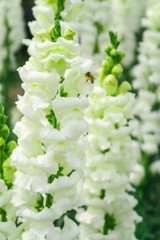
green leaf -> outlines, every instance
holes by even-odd
[[[52,206],[53,202],[53,196],[50,194],[45,194],[47,195],[46,202],[46,207],[49,208]]]
[[[110,30],[109,33],[110,40],[112,45],[115,49],[117,49],[120,43],[121,42],[117,39],[118,37],[117,33],[114,33],[114,32]]]
[[[107,149],[101,150],[100,151],[101,154],[104,154],[110,151],[110,149],[108,147]]]
[[[7,222],[7,215],[5,210],[1,208],[0,209],[1,221],[3,222]]]
[[[51,108],[50,113],[51,114],[46,115],[46,117],[51,125],[55,128],[57,128],[58,123],[57,125],[57,119],[53,110]]]
[[[61,79],[59,83],[60,83],[60,84],[64,82],[65,78],[63,77],[61,77]]]
[[[16,173],[16,168],[12,166],[11,167],[10,161],[11,163],[11,159],[9,158],[5,161],[4,162],[2,167],[3,169],[3,178],[5,182],[9,189],[10,188],[11,188],[14,176],[15,171]]]
[[[105,196],[105,190],[103,189],[101,189],[100,196],[99,195],[100,199],[102,199],[103,200]]]
[[[61,13],[64,9],[65,0],[58,0],[58,9],[56,15],[56,17],[54,18],[61,20],[62,19],[61,14]]]
[[[50,35],[52,42],[56,42],[59,37],[61,37],[61,28],[60,21],[58,20],[55,21],[55,26],[51,28],[50,33]]]
[[[38,212],[42,211],[44,207],[44,199],[41,193],[39,196],[39,199],[37,200],[37,204],[35,208],[36,208]]]
[[[59,167],[59,169],[57,173],[58,174],[53,174],[49,176],[48,181],[49,185],[50,184],[54,181],[55,178],[60,178],[58,177],[63,176],[62,170],[63,172],[63,167]]]
[[[68,93],[66,92],[64,92],[64,86],[62,86],[60,90],[60,96],[63,97],[67,97],[68,95]]]
[[[115,226],[116,226],[116,222],[114,216],[107,213],[106,212],[104,219],[105,221],[103,229],[103,234],[106,235],[107,235],[109,230],[114,230]]]

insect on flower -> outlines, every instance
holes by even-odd
[[[95,78],[90,72],[89,72],[88,71],[85,75],[88,77],[87,81],[90,81],[93,85]]]

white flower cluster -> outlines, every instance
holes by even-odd
[[[24,96],[19,98],[17,105],[19,110],[24,115],[20,122],[16,124],[14,131],[18,137],[18,146],[14,151],[12,155],[12,164],[18,169],[15,174],[13,203],[18,209],[16,213],[24,224],[24,231],[19,239],[26,240],[33,239],[40,240],[44,239],[51,240],[76,240],[79,233],[79,226],[65,214],[68,210],[75,209],[79,206],[83,205],[79,184],[82,178],[85,167],[85,157],[84,152],[86,147],[86,143],[83,136],[88,132],[88,125],[84,118],[83,110],[88,107],[88,100],[86,96],[90,93],[91,88],[91,84],[88,80],[86,73],[91,69],[92,61],[79,57],[80,53],[79,45],[74,40],[75,32],[63,22],[55,21],[55,25],[51,26],[51,16],[48,12],[51,5],[48,1],[37,1],[38,6],[33,10],[38,20],[30,25],[33,33],[40,30],[35,35],[29,46],[30,59],[19,71],[21,78],[23,82],[22,86],[25,92]],[[61,220],[64,226],[59,226],[58,223]],[[55,13],[55,6],[52,7]]]
[[[160,25],[159,21],[160,11],[160,5],[159,1],[149,1],[148,9],[146,14],[146,18],[142,22],[143,26],[147,28],[144,33],[143,38],[143,42],[141,42],[139,50],[139,64],[134,68],[133,72],[135,79],[134,83],[134,87],[138,90],[138,96],[136,101],[135,110],[135,114],[139,117],[138,126],[138,130],[136,134],[141,143],[141,148],[145,154],[158,154],[158,146],[160,143],[160,96],[160,73],[159,64],[160,52],[159,48],[160,42]]]
[[[142,1],[136,0],[125,0],[127,1],[119,0],[113,0],[111,4],[112,4],[113,12],[112,29],[114,29],[117,31],[120,38],[121,44],[121,49],[127,53],[126,56],[127,57],[123,60],[123,64],[126,66],[130,66],[133,62],[135,58],[136,42],[136,34],[140,29],[140,20],[141,18],[144,14],[146,5],[148,0],[140,0]]]
[[[95,0],[81,0],[77,1],[71,0],[65,0],[65,10],[63,16],[67,22],[71,22],[76,28],[79,33],[80,43],[82,48],[82,52],[83,56],[88,57],[92,56],[95,63],[95,68],[99,67],[101,61],[104,57],[104,47],[107,41],[107,36],[106,32],[110,29],[115,29],[118,33],[120,37],[121,43],[121,49],[127,53],[127,57],[125,58],[123,62],[125,66],[130,66],[133,62],[135,58],[136,40],[136,34],[140,28],[140,19],[144,14],[146,5],[148,0],[144,0],[140,1],[136,0],[135,1],[129,0],[125,1],[119,0],[101,0],[103,1]]]
[[[0,59],[0,73],[1,73],[4,67],[4,62],[7,57],[10,60],[11,68],[16,68],[15,55],[15,54],[20,47],[21,46],[21,42],[24,37],[24,30],[23,15],[21,7],[21,0],[0,0],[0,24],[1,28],[0,41],[0,50],[1,54]]]
[[[88,138],[90,145],[87,154],[87,165],[91,171],[87,174],[84,186],[84,192],[86,199],[87,211],[81,214],[79,218],[82,224],[81,239],[86,240],[90,240],[97,239],[102,240],[106,239],[123,240],[134,239],[135,223],[139,218],[133,210],[136,204],[136,200],[127,193],[126,190],[131,190],[129,183],[129,175],[132,170],[135,163],[134,154],[134,146],[129,135],[133,131],[132,126],[128,120],[132,117],[131,110],[134,101],[134,97],[130,92],[124,95],[120,95],[116,97],[106,96],[105,90],[97,86],[93,92],[93,96],[90,100],[90,106],[88,115],[92,131]]]
[[[19,234],[19,233],[22,229],[21,227],[17,228],[16,227],[15,220],[16,222],[16,210],[12,205],[10,202],[13,194],[11,190],[8,190],[7,186],[6,186],[4,181],[1,178],[0,180],[0,239],[3,240],[16,240]]]
[[[106,47],[105,50],[109,56],[102,62],[102,68],[97,71],[101,76],[99,79],[99,86],[96,86],[89,100],[89,107],[87,113],[87,117],[91,128],[91,132],[88,136],[89,146],[87,150],[87,166],[90,170],[86,173],[84,185],[84,194],[86,202],[87,210],[83,212],[78,216],[81,223],[81,229],[80,240],[129,240],[135,240],[134,231],[135,233],[135,223],[139,221],[140,218],[133,209],[137,202],[128,192],[133,190],[129,182],[129,178],[136,162],[136,148],[130,136],[134,127],[132,124],[133,113],[132,109],[134,102],[134,94],[128,92],[130,89],[130,85],[125,81],[119,85],[117,80],[120,76],[123,70],[121,65],[119,63],[122,59],[123,53],[117,51],[118,42],[117,39],[117,35],[114,35],[111,31],[110,36],[113,47]]]
[[[44,30],[48,29],[53,25],[55,17],[55,14],[57,10],[57,6],[56,1],[50,1],[50,2],[46,0],[36,0],[35,2],[36,4],[37,5],[32,8],[33,12],[33,14],[36,20],[29,23],[29,25],[32,35],[34,35],[38,32],[42,30]],[[43,18],[43,22],[42,20]]]
[[[79,34],[79,39],[82,50],[82,56],[93,59],[95,66],[96,70],[100,65],[101,60],[104,58],[104,47],[107,41],[107,32],[111,23],[111,13],[112,13],[110,0],[104,0],[100,1],[94,0],[87,0],[83,1],[81,0],[77,1],[69,0],[65,0],[65,11],[63,12],[63,16],[66,21],[71,23],[77,30]]]

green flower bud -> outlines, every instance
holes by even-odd
[[[105,49],[104,49],[107,54],[110,55],[110,51],[112,50],[112,47],[108,46],[106,46]]]
[[[63,35],[64,39],[69,40],[73,40],[74,35],[76,35],[76,32],[70,27],[69,27],[65,29],[65,31]]]
[[[2,169],[3,167],[3,176],[4,180],[7,185],[11,184],[14,177],[14,173],[16,172],[16,168],[12,166],[11,167],[10,161],[11,161],[9,157],[3,164]]]
[[[3,114],[4,109],[1,102],[0,103],[0,114]]]
[[[111,56],[114,57],[117,55],[117,50],[116,49],[112,49],[110,53]]]
[[[5,154],[5,159],[8,159],[12,153],[13,151],[16,147],[16,142],[15,141],[11,141],[7,143],[5,147],[5,152],[4,150]]]
[[[51,39],[49,31],[45,30],[43,30],[35,34],[35,38],[40,38],[41,40],[41,42],[45,42],[45,40],[47,40],[51,41]]]
[[[112,70],[112,74],[118,79],[121,75],[123,71],[123,68],[121,64],[117,64],[117,66],[116,64]]]
[[[103,86],[105,89],[107,93],[107,95],[114,95],[117,90],[118,82],[116,78],[115,79],[114,75],[111,74],[106,77],[105,78],[103,82]]]
[[[8,118],[4,115],[0,115],[0,125],[1,127],[4,123],[5,125],[5,123],[7,119]]]
[[[8,137],[10,132],[8,127],[5,123],[2,127],[1,125],[0,132],[0,134],[3,139],[4,137],[4,140],[7,140]]]
[[[1,137],[0,138],[0,147],[4,145],[5,144],[5,140]]]
[[[117,55],[121,58],[119,59],[123,59],[125,57],[125,53],[121,51],[117,53],[119,54]]]
[[[111,64],[109,60],[107,59],[105,60],[103,60],[101,66],[102,64],[102,66],[106,71],[110,71],[111,69]]]
[[[132,89],[130,84],[126,81],[125,81],[123,82],[122,82],[117,91],[117,95],[122,94],[124,94]]]
[[[56,42],[59,37],[61,37],[61,26],[59,20],[55,20],[55,26],[52,26],[49,31],[49,34],[52,42]]]

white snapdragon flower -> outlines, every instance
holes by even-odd
[[[159,98],[160,80],[159,59],[160,55],[159,47],[160,41],[159,20],[160,10],[160,5],[159,1],[149,1],[148,10],[147,10],[145,19],[143,19],[142,24],[146,29],[143,36],[143,42],[141,42],[139,50],[139,61],[138,65],[134,68],[133,72],[135,79],[134,83],[134,87],[138,90],[138,96],[136,101],[135,110],[135,114],[139,117],[138,126],[138,131],[134,133],[139,139],[141,144],[141,148],[146,155],[158,154],[158,147],[160,143],[160,137],[159,139],[160,131],[160,100]]]
[[[83,1],[81,0],[77,1],[69,0],[65,0],[65,8],[63,14],[64,19],[72,25],[76,29],[79,34],[79,39],[82,50],[82,56],[92,58],[95,64],[94,69],[97,69],[100,65],[101,59],[105,58],[104,57],[104,52],[103,50],[107,40],[107,34],[108,29],[111,24],[111,16],[112,12],[110,4],[110,0],[107,1],[105,0],[100,1],[96,0],[87,0]]]
[[[21,5],[21,0],[9,0],[7,4],[8,6],[7,14],[8,24],[10,29],[9,38],[10,47],[9,51],[11,64],[13,69],[17,68],[16,67],[16,64],[15,55],[22,44],[22,39],[23,39],[25,35],[24,28],[23,13]]]
[[[78,218],[81,223],[81,228],[80,239],[83,240],[118,240],[135,240],[134,231],[135,233],[135,223],[139,221],[140,218],[133,209],[138,202],[131,196],[127,192],[133,190],[129,183],[129,177],[135,166],[136,161],[135,154],[135,145],[130,136],[134,128],[132,124],[133,113],[132,109],[134,102],[134,95],[127,91],[131,89],[129,83],[125,82],[119,85],[117,80],[121,74],[123,70],[120,62],[123,57],[123,53],[116,50],[119,44],[116,35],[110,32],[112,47],[106,47],[107,57],[102,63],[102,68],[97,71],[100,75],[99,84],[92,93],[92,97],[89,98],[89,107],[87,111],[87,117],[91,128],[91,132],[88,136],[89,146],[86,152],[87,160],[87,166],[90,170],[86,172],[86,175],[83,189],[87,207],[85,211],[79,214]]]
[[[33,35],[41,30],[45,30],[52,26],[55,18],[55,14],[57,10],[57,6],[56,1],[50,1],[50,2],[46,0],[44,1],[40,0],[36,0],[36,6],[34,6],[32,10],[33,10],[33,14],[36,20],[29,23],[29,25],[31,32]],[[43,18],[43,22],[42,20]]]
[[[151,170],[153,174],[158,174],[156,173],[160,174],[160,160],[159,159],[157,160],[151,164]]]
[[[0,59],[0,71],[1,73],[4,67],[4,61],[8,58],[10,62],[11,66],[11,68],[15,69],[16,67],[15,55],[21,45],[22,38],[24,38],[24,28],[23,15],[21,5],[21,0],[1,0],[0,3],[0,24],[1,28],[0,45],[1,56]]]
[[[137,0],[131,1],[133,0],[125,0],[127,1],[119,0],[114,0],[111,2],[113,10],[113,15],[112,28],[117,30],[116,31],[118,32],[121,42],[121,49],[127,53],[126,57],[123,61],[124,66],[130,66],[133,62],[135,58],[134,55],[135,55],[136,45],[136,34],[140,29],[140,23],[141,17],[145,15],[144,14],[147,3],[148,0],[143,0],[141,1]]]
[[[101,60],[105,57],[103,50],[106,44],[107,38],[107,34],[106,34],[109,29],[115,29],[119,34],[121,41],[121,49],[127,52],[127,57],[123,60],[124,66],[129,66],[133,63],[136,46],[136,34],[140,28],[140,20],[144,13],[147,2],[146,0],[139,1],[126,0],[128,1],[116,0],[111,1],[109,0],[83,0],[76,1],[70,0],[65,0],[65,9],[63,13],[63,17],[67,22],[71,22],[74,27],[76,27],[77,31],[79,34],[80,43],[82,48],[82,52],[83,56],[88,57],[93,57],[95,64],[95,68],[99,67]]]
[[[75,42],[74,37],[75,33],[73,29],[65,26],[68,24],[56,20],[54,26],[50,26],[50,19],[48,22],[48,10],[52,7],[56,16],[55,5],[47,1],[37,1],[37,11],[35,15],[37,19],[31,26],[33,32],[38,29],[32,41],[30,42],[29,49],[30,58],[23,67],[19,69],[19,73],[23,82],[24,96],[20,97],[17,106],[20,111],[23,115],[21,121],[16,124],[14,131],[18,137],[18,146],[14,151],[12,155],[12,164],[18,169],[15,174],[13,204],[18,209],[16,213],[18,217],[21,217],[24,224],[24,231],[19,239],[26,240],[30,239],[65,240],[73,240],[77,239],[79,232],[79,228],[76,223],[67,216],[66,212],[72,209],[76,209],[84,203],[81,195],[81,191],[79,185],[82,179],[85,166],[85,157],[84,152],[86,147],[86,143],[83,136],[87,134],[88,130],[88,125],[84,117],[83,111],[88,107],[88,101],[87,96],[91,90],[91,84],[86,74],[91,69],[92,61],[79,57],[80,51],[79,45]],[[64,226],[56,225],[61,220]],[[50,29],[44,29],[47,25]]]
[[[20,232],[21,232],[23,227],[16,227],[16,210],[10,202],[13,195],[12,190],[8,190],[8,188],[5,183],[1,178],[0,181],[0,239],[3,240],[14,240],[18,237]]]

